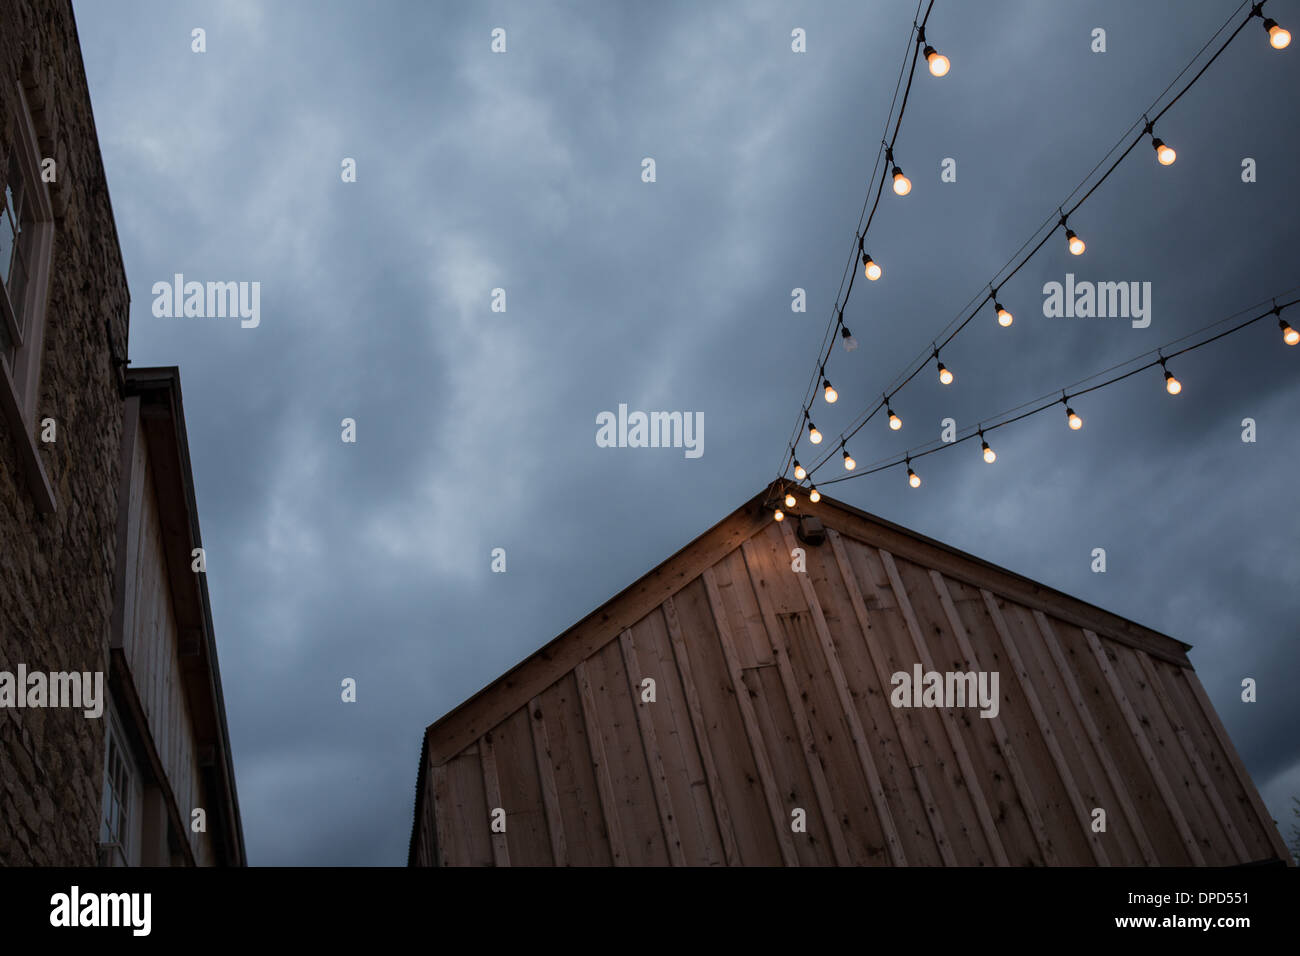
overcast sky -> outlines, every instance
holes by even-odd
[[[179,366],[248,857],[252,864],[404,864],[422,729],[735,509],[775,477],[844,268],[898,73],[915,2],[502,3],[74,2],[131,296],[131,363]],[[922,489],[912,491],[898,469],[834,485],[833,496],[1181,639],[1270,809],[1290,834],[1289,796],[1300,792],[1300,563],[1296,499],[1300,350],[1283,347],[1275,322],[1263,323],[1171,364],[1186,389],[1171,399],[1154,369],[1075,403],[1086,426],[1072,434],[1055,411],[997,432],[992,468],[970,442],[924,460]],[[937,0],[927,33],[953,64],[942,81],[918,70],[895,157],[915,185],[905,200],[886,192],[868,241],[885,279],[856,285],[845,319],[862,346],[835,353],[827,370],[842,399],[814,416],[831,441],[990,280],[1234,10],[1232,0],[1059,3]],[[1297,255],[1300,49],[1273,52],[1256,20],[1156,127],[1179,157],[1165,169],[1143,143],[1070,221],[1089,249],[1071,258],[1058,234],[999,295],[1017,321],[1003,331],[987,309],[943,354],[958,382],[943,390],[929,369],[895,399],[902,432],[874,420],[848,447],[865,464],[935,438],[944,415],[965,427],[1300,284]],[[151,286],[178,273],[191,280],[261,282],[261,323],[153,316]],[[1070,273],[1082,280],[1151,282],[1152,321],[1044,318],[1042,285]],[[619,407],[704,413],[704,451],[596,447],[596,415]],[[1297,31],[1300,1],[1271,0],[1268,12]],[[1242,677],[1259,680],[1258,703],[1239,702]],[[1094,547],[1107,549],[1107,574],[1089,571]],[[508,573],[490,573],[494,547],[506,548]],[[793,288],[807,289],[808,313],[791,312]],[[1241,182],[1242,158],[1257,160],[1258,182]],[[343,678],[357,679],[357,703],[340,701]],[[341,442],[342,418],[357,420],[357,443]],[[956,159],[957,182],[940,182],[940,162]],[[1090,52],[1093,28],[1106,29],[1107,52]],[[806,30],[807,53],[791,52],[792,29]],[[206,54],[191,52],[193,28],[206,29]],[[1244,417],[1256,419],[1258,441],[1242,443]],[[357,182],[341,181],[343,158],[356,159]],[[491,311],[492,289],[506,289],[506,312]],[[490,52],[496,27],[506,30],[506,53]],[[657,182],[642,182],[643,158],[655,159]]]

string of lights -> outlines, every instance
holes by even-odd
[[[992,302],[996,320],[1001,327],[1011,326],[1013,317],[1000,301],[999,290],[1022,269],[1059,229],[1064,229],[1067,248],[1072,255],[1081,255],[1086,249],[1085,243],[1069,226],[1069,217],[1078,210],[1145,137],[1151,137],[1157,163],[1168,165],[1176,160],[1176,152],[1155,134],[1155,125],[1191,88],[1251,21],[1257,17],[1261,18],[1271,46],[1280,50],[1290,44],[1290,34],[1261,12],[1265,1],[1251,3],[1245,0],[1210,38],[1148,108],[1139,121],[1135,122],[1062,203],[995,275],[986,292],[975,295],[932,343],[897,377],[878,402],[858,415],[840,435],[839,451],[846,468],[851,469],[853,461],[846,444],[882,409],[887,413],[891,430],[901,429],[902,421],[891,406],[891,400],[933,361],[941,384],[952,384],[956,375],[942,363],[941,350],[968,326],[988,302]],[[1156,104],[1160,102],[1232,22],[1248,2],[1251,8],[1248,14],[1177,94],[1152,116]],[[788,461],[793,460],[795,480],[803,480],[835,456],[832,450],[808,469],[797,463],[796,441],[791,443]],[[1096,173],[1139,126],[1140,131],[1078,200],[1069,205]],[[810,403],[804,402],[801,423],[807,422],[809,441],[818,445],[823,437],[812,422]],[[863,265],[869,277],[872,264],[867,256]]]
[[[880,202],[885,182],[892,177],[894,192],[901,196],[910,192],[911,183],[894,161],[894,150],[909,97],[918,58],[923,55],[933,76],[942,77],[950,70],[950,61],[927,42],[925,31],[935,0],[930,0],[923,17],[919,14],[923,0],[919,0],[887,118],[884,133],[868,184],[880,177],[873,201],[869,187],[854,235],[854,241],[835,298],[835,307],[826,327],[810,380],[805,390],[802,406],[806,411],[811,405],[820,381],[826,402],[833,404],[839,396],[827,377],[825,366],[833,354],[837,331],[847,351],[855,350],[857,342],[845,325],[843,315],[857,274],[855,266],[859,255],[868,263],[872,262],[864,249],[866,237]],[[777,473],[784,474],[793,456],[805,416],[795,423]],[[880,265],[872,263],[867,269],[867,278],[879,279],[882,272]],[[903,76],[907,75],[907,85],[903,87]],[[899,105],[899,89],[904,93]],[[888,136],[891,122],[894,134]],[[896,116],[893,108],[899,106]]]
[[[1162,371],[1166,393],[1175,396],[1182,393],[1183,385],[1167,364],[1185,354],[1204,347],[1271,317],[1276,317],[1283,342],[1286,346],[1300,345],[1300,333],[1281,314],[1300,303],[1299,296],[1279,303],[1275,297],[1270,306],[1252,317],[1187,345],[1182,345],[1263,306],[1261,302],[1102,371],[985,419],[954,433],[950,440],[939,439],[871,464],[854,473],[823,481],[821,487],[903,466],[910,486],[918,489],[923,481],[912,466],[914,461],[977,438],[981,441],[981,454],[986,463],[993,464],[998,458],[986,436],[990,433],[1064,404],[1065,425],[1072,431],[1082,430],[1083,420],[1072,405],[1077,399],[1157,367]],[[794,508],[798,501],[785,485],[784,502],[787,508]],[[816,503],[822,496],[816,485],[811,483],[808,492],[810,501]],[[784,519],[784,513],[778,506],[773,516],[779,521]],[[1294,294],[1300,286],[1285,291],[1282,297]]]

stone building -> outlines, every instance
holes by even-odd
[[[0,422],[0,865],[57,865],[185,863],[242,865],[244,850],[204,574],[191,571],[191,554],[200,541],[176,370],[126,371],[129,296],[71,4],[68,0],[0,0]],[[58,700],[55,685],[81,701]]]

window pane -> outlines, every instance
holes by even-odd
[[[10,304],[13,310],[20,334],[26,340],[29,330],[24,328],[25,294],[27,282],[27,267],[21,246],[14,251],[6,288]]]
[[[107,849],[110,865],[126,865],[125,849],[129,838],[130,808],[129,804],[130,770],[120,749],[116,733],[110,728],[105,763],[105,775],[99,841]]]
[[[27,202],[24,176],[18,162],[16,149],[10,150],[6,182],[6,188],[10,195],[11,208],[20,228],[24,221],[30,219],[30,215],[24,208]]]
[[[10,187],[6,185],[3,196],[4,205],[0,210],[0,279],[7,287],[9,278],[11,260],[16,251],[18,226],[14,204],[14,199]]]

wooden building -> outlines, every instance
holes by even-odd
[[[106,780],[100,838],[101,862],[108,865],[243,865],[244,847],[205,572],[199,560],[202,550],[177,368],[135,368],[127,372],[114,607],[110,628],[110,712],[107,716]]]
[[[418,865],[1231,865],[1290,858],[1187,657],[1188,645],[826,497],[813,506],[799,490],[797,513],[778,523],[758,496],[425,731],[408,863]],[[997,716],[958,706],[896,707],[894,674],[922,671],[998,674]]]

